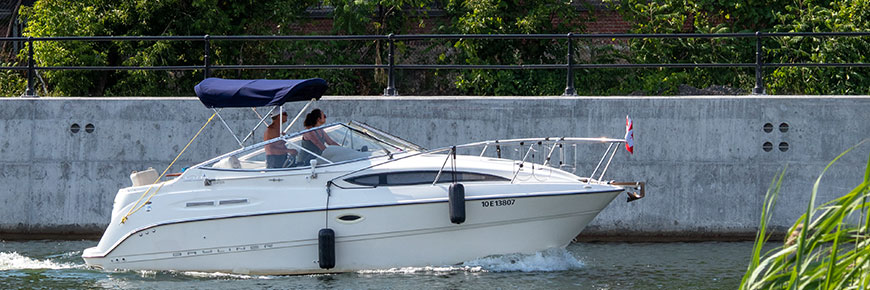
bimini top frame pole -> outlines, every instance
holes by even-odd
[[[256,125],[249,132],[241,141],[240,141],[234,132],[220,116],[219,111],[221,110],[213,109],[219,118],[226,128],[233,136],[241,147],[244,147],[244,143],[253,136],[255,132],[260,126],[264,124],[271,114],[273,112],[277,109],[279,110],[279,118],[283,118],[283,106],[276,106],[269,110],[266,114],[262,116],[257,115],[260,119]],[[300,117],[313,103],[317,101],[316,99],[311,99],[297,114],[290,124],[283,128],[279,128],[282,133],[286,133],[295,123]],[[279,119],[279,126],[283,126],[283,122]]]
[[[238,138],[234,132],[230,127],[225,121],[220,114],[221,109],[212,108],[215,114],[224,126],[231,134],[237,142],[241,148],[242,146],[243,148],[243,142],[240,140]]]
[[[256,127],[252,128],[246,137],[241,141],[240,146],[244,147],[243,143],[253,136],[254,132],[258,129],[260,125],[264,124],[266,119],[268,119],[271,114],[276,110],[274,109],[279,109],[279,113],[280,112],[282,107],[281,106],[277,106],[272,108],[267,112],[267,113],[263,115],[255,126]]]
[[[282,133],[286,133],[295,123],[301,116],[311,105],[312,104],[318,100],[313,98],[301,109],[287,127],[282,130]]]

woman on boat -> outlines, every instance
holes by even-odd
[[[320,155],[325,150],[327,145],[340,145],[330,138],[322,129],[318,129],[304,133],[302,139],[302,148],[311,151],[312,153]],[[326,115],[319,109],[314,109],[308,114],[307,114],[303,124],[306,130],[323,125],[326,121]],[[304,151],[300,154],[296,164],[299,166],[306,166],[314,157]]]

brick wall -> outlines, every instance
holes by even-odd
[[[626,33],[631,29],[632,25],[621,17],[616,11],[608,10],[598,10],[591,13],[590,17],[594,20],[586,23],[587,28],[586,32],[591,34],[594,33]]]

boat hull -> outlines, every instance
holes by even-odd
[[[450,265],[490,255],[517,253],[530,253],[556,247],[564,247],[615,197],[622,192],[621,188],[611,187],[593,191],[555,192],[530,195],[514,195],[471,197],[466,201],[466,221],[461,224],[450,223],[448,201],[441,199],[416,202],[347,207],[337,209],[255,213],[242,215],[166,221],[136,230],[120,241],[108,253],[99,253],[95,248],[87,249],[83,256],[87,264],[107,269],[201,271],[252,274],[297,274],[353,271],[367,269],[382,269],[407,266]],[[318,265],[318,230],[328,227],[335,231],[335,268],[321,270]]]

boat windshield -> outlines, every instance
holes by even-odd
[[[212,168],[254,170],[310,167],[312,160],[317,160],[319,165],[339,163],[407,152],[422,151],[421,147],[365,125],[352,122],[348,124],[334,123],[306,130],[259,143],[224,155],[204,163],[203,167]]]

